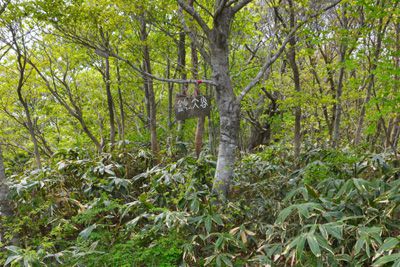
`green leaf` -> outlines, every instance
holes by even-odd
[[[342,235],[343,229],[343,225],[335,223],[330,223],[328,224],[324,224],[324,227],[329,234],[339,240],[341,240],[343,239]]]
[[[309,194],[310,195],[314,198],[318,199],[319,198],[319,194],[316,189],[315,189],[311,186],[309,184],[305,184],[305,186]]]
[[[308,234],[307,237],[307,241],[310,248],[312,252],[316,257],[320,257],[321,255],[321,251],[318,243],[316,237],[312,234]]]
[[[358,255],[360,252],[366,241],[364,240],[366,239],[361,238],[359,239],[358,239],[354,247],[355,250],[354,255]]]
[[[351,262],[352,259],[350,255],[346,254],[338,254],[340,255],[336,255],[334,256],[337,261],[340,261]]]
[[[206,258],[205,259],[204,265],[209,265],[216,257],[216,255],[211,255],[213,256],[210,256]]]
[[[14,262],[16,263],[23,259],[24,258],[20,255],[12,255],[10,256],[9,256],[4,264],[4,266],[6,266],[11,263]]]
[[[10,245],[12,246],[6,246],[5,248],[10,251],[16,254],[18,254],[21,250],[21,248],[16,246]]]
[[[333,255],[334,255],[334,252],[332,248],[328,243],[321,235],[317,234],[315,234],[315,236],[319,245]]]
[[[325,225],[319,225],[319,230],[324,239],[328,240],[328,233],[325,227]]]
[[[293,211],[294,207],[295,206],[290,206],[286,208],[281,211],[278,216],[275,222],[277,224],[282,224],[291,213]]]
[[[204,221],[205,226],[207,233],[210,233],[211,232],[212,224],[212,217],[209,215],[207,215]]]
[[[227,265],[225,266],[233,267],[233,264],[231,260],[225,255],[221,255],[221,256],[222,261]]]
[[[373,266],[381,266],[387,263],[396,261],[400,260],[400,253],[394,253],[396,254],[388,255],[384,256],[379,258],[378,260],[374,262]]]
[[[97,225],[95,224],[92,225],[86,228],[82,231],[79,233],[79,237],[80,236],[85,239],[87,239],[90,235],[93,230],[96,229]]]
[[[218,249],[220,248],[223,242],[224,238],[223,236],[219,236],[219,237],[215,243],[215,248]]]
[[[296,253],[298,258],[301,258],[302,254],[303,256],[304,245],[305,247],[306,235],[304,234],[302,234],[297,241],[296,248]]]
[[[284,252],[283,250],[283,254],[288,254],[293,247],[294,249],[295,245],[296,247],[298,243],[301,237],[302,236],[298,236],[295,238],[286,246]]]
[[[196,198],[194,199],[193,199],[191,203],[190,208],[192,212],[196,213],[200,210],[199,209],[200,204],[198,199]]]
[[[400,267],[400,259],[398,260],[394,263],[392,267]]]
[[[400,243],[400,240],[396,238],[392,237],[386,238],[384,242],[378,250],[377,252],[378,254],[382,254],[384,252],[391,250],[396,247],[396,245]]]
[[[224,225],[221,217],[219,214],[214,214],[212,218],[213,221],[219,225],[222,226]]]

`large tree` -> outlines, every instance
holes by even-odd
[[[254,86],[258,84],[264,74],[283,52],[288,42],[293,39],[295,32],[305,23],[307,19],[298,23],[283,37],[279,46],[274,53],[269,54],[263,65],[260,68],[258,73],[238,95],[235,92],[230,72],[230,41],[232,26],[236,14],[247,5],[252,2],[251,0],[233,1],[215,0],[213,4],[214,8],[212,12],[208,11],[206,16],[200,14],[195,7],[191,6],[183,0],[178,0],[179,5],[191,16],[202,30],[208,42],[210,53],[210,62],[212,70],[212,76],[216,92],[216,100],[220,118],[220,135],[217,166],[214,180],[213,189],[220,199],[226,199],[228,194],[234,167],[239,139],[241,102],[245,96]],[[337,2],[327,8],[335,6],[338,2]],[[208,21],[212,21],[210,28]]]

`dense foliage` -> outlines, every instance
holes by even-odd
[[[138,1],[116,0],[0,0],[0,265],[11,266],[400,266],[400,153],[400,15],[399,0],[146,0]],[[192,100],[208,98],[212,109],[183,120],[174,114],[177,99]]]
[[[291,163],[293,156],[285,147],[276,146],[259,153],[245,156],[236,167],[235,183],[230,202],[221,208],[213,205],[211,189],[215,160],[203,154],[198,160],[191,157],[185,157],[175,162],[151,168],[149,154],[145,151],[134,151],[124,154],[104,154],[95,158],[88,158],[85,151],[79,148],[57,152],[42,172],[24,172],[13,176],[11,184],[12,199],[16,206],[16,216],[3,220],[2,224],[7,233],[6,240],[18,235],[20,246],[7,246],[2,255],[3,262],[28,266],[54,265],[73,266],[202,266],[285,265],[312,266],[327,263],[331,266],[356,266],[367,265],[382,266],[386,263],[400,264],[399,239],[400,212],[399,183],[400,164],[389,155],[379,154],[358,154],[352,151],[342,152],[331,150],[310,149],[304,156],[302,169]]]

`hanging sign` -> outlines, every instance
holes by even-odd
[[[201,95],[195,96],[190,96],[179,94],[177,93],[175,103],[175,115],[177,120],[184,120],[193,117],[197,117],[208,116],[210,113],[210,98],[206,96]]]

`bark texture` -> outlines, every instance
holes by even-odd
[[[144,89],[148,104],[148,126],[150,131],[151,139],[151,147],[152,153],[157,162],[158,156],[159,149],[157,135],[156,110],[156,104],[154,91],[154,87],[152,78],[146,75],[143,75],[144,83]],[[141,40],[143,43],[143,70],[147,73],[152,74],[150,59],[150,55],[149,48],[147,44],[147,37],[148,35],[146,22],[142,17],[141,24],[141,33],[140,31]]]
[[[110,139],[111,147],[112,149],[115,143],[115,137],[116,131],[115,126],[114,105],[113,97],[111,91],[111,82],[110,67],[109,58],[108,55],[105,59],[105,66],[104,77],[103,77],[105,85],[106,92],[107,98],[107,103],[109,115],[110,133]]]
[[[301,93],[300,75],[299,68],[296,59],[296,45],[297,41],[296,39],[296,35],[293,35],[289,40],[290,46],[288,50],[288,59],[292,70],[294,83],[294,88],[297,93]],[[302,113],[300,104],[295,107],[295,118],[294,141],[294,153],[296,161],[300,157],[301,144],[301,117]],[[292,0],[289,0],[290,14],[290,27],[292,31],[295,27],[295,12]]]
[[[209,36],[211,55],[211,62],[213,79],[216,83],[216,97],[218,108],[220,115],[220,140],[217,165],[213,187],[213,191],[218,195],[221,200],[225,200],[228,194],[233,173],[236,156],[238,142],[240,121],[240,104],[235,95],[233,90],[229,73],[229,54],[228,39],[233,15],[231,8],[223,8],[220,12],[214,19],[214,27],[210,32]]]

